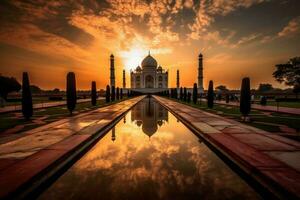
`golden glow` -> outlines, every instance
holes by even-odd
[[[122,51],[121,53],[121,57],[122,57],[124,61],[125,69],[130,70],[130,69],[134,69],[140,64],[142,60],[145,56],[145,54],[146,50],[141,49],[137,48],[133,48],[128,51]]]

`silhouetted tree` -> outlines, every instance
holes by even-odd
[[[208,108],[213,108],[214,102],[214,94],[213,85],[213,81],[211,80],[210,79],[209,84],[207,95],[207,104]]]
[[[273,76],[278,82],[282,83],[282,82],[289,86],[294,86],[292,87],[297,88],[293,91],[297,94],[296,95],[300,92],[300,57],[293,57],[295,58],[291,58],[286,64],[278,64],[275,66],[276,68],[277,69],[273,72]]]
[[[115,93],[115,86],[112,86],[111,89],[111,101],[115,101],[116,96]]]
[[[186,101],[187,101],[187,91],[186,87],[184,87],[183,100]]]
[[[21,85],[20,84],[15,78],[11,77],[7,77],[0,75],[0,95],[3,99],[7,100],[7,97],[8,93],[13,92],[17,92],[21,89]]]
[[[227,87],[224,85],[220,85],[218,86],[214,89],[219,90],[223,92],[224,92],[228,91]]]
[[[197,85],[198,84],[194,83],[193,88],[193,103],[196,104],[197,102],[198,93],[197,90]]]
[[[106,87],[106,103],[109,103],[110,101],[110,87],[108,84]]]
[[[39,93],[43,92],[42,91],[42,89],[35,85],[30,85],[30,89],[32,94]]]
[[[97,102],[97,97],[96,86],[96,82],[94,81],[92,81],[91,88],[91,102],[93,106],[95,106]]]
[[[174,98],[177,99],[178,97],[178,95],[177,88],[174,88]]]
[[[191,93],[189,91],[187,94],[187,102],[190,103],[191,101]]]
[[[66,90],[67,96],[67,107],[70,113],[71,115],[76,106],[77,97],[76,90],[76,84],[75,73],[73,72],[69,72],[67,75],[67,86]]]
[[[180,87],[180,100],[183,100],[183,89],[184,88]]]
[[[127,97],[130,97],[130,92],[131,91],[127,90]]]
[[[120,91],[119,87],[117,87],[116,92],[116,99],[119,100],[120,98]]]
[[[123,89],[121,87],[120,92],[120,99],[123,99]]]
[[[244,77],[246,78],[243,78],[241,86],[240,103],[240,111],[242,114],[244,118],[245,121],[247,119],[245,118],[249,115],[251,108],[251,100],[250,83],[250,79],[248,77]]]
[[[30,86],[28,74],[27,72],[23,72],[22,87],[22,112],[25,119],[28,120],[32,117],[33,113],[32,95],[31,94]]]
[[[259,83],[258,91],[261,92],[266,92],[270,91],[274,89],[272,85],[267,83],[261,83],[260,85]]]

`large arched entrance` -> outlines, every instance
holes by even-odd
[[[153,76],[149,75],[148,74],[145,78],[145,87],[148,88],[154,88],[154,80]]]

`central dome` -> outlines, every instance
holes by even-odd
[[[142,68],[149,67],[155,67],[156,69],[157,65],[157,61],[149,54],[148,56],[144,58],[141,64],[142,66]]]

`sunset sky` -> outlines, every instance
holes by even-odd
[[[31,83],[39,86],[44,89],[65,88],[65,78],[68,71],[75,71],[79,89],[89,89],[91,81],[96,80],[98,88],[104,88],[109,82],[109,57],[112,52],[115,56],[116,62],[116,84],[121,87],[122,79],[122,70],[125,69],[127,74],[127,85],[129,85],[129,70],[135,68],[150,51],[162,67],[169,70],[169,86],[174,88],[176,80],[176,70],[180,69],[181,85],[190,87],[197,79],[197,58],[200,51],[204,57],[204,87],[207,88],[208,80],[214,80],[215,86],[223,84],[232,89],[240,87],[241,78],[248,75],[251,79],[252,87],[256,88],[259,83],[271,83],[277,87],[282,87],[271,78],[276,64],[286,62],[290,57],[300,56],[300,0],[202,0],[198,1],[188,0],[105,0],[95,1],[91,0],[53,1],[31,0],[32,1],[0,0],[0,74],[8,76],[13,76],[21,81],[22,71],[28,71]]]

